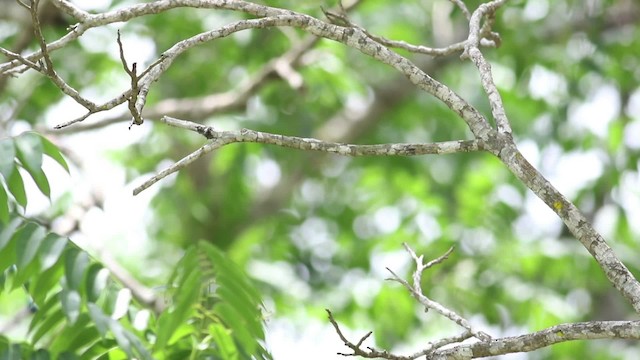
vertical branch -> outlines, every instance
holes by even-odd
[[[138,99],[138,95],[140,91],[138,82],[139,78],[137,74],[137,64],[135,61],[132,65],[130,70],[124,54],[123,44],[121,40],[120,29],[117,32],[117,43],[119,47],[119,53],[122,64],[125,71],[129,76],[131,80],[131,88],[129,96],[127,100],[128,102],[128,108],[132,116],[131,122],[129,126],[129,130],[134,125],[140,125],[143,123],[143,119],[140,114],[140,112],[137,107]]]

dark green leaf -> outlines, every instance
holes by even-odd
[[[78,357],[74,354],[68,351],[64,351],[66,352],[61,353],[58,358],[57,360],[78,360]]]
[[[108,273],[100,264],[94,263],[90,265],[88,270],[86,274],[85,283],[85,288],[87,301],[92,302],[96,302],[105,289],[107,283],[108,277]]]
[[[23,355],[21,346],[18,344],[12,344],[10,343],[8,347],[4,351],[0,353],[0,359],[15,360],[21,360]]]
[[[42,349],[38,349],[37,351],[33,352],[30,358],[30,360],[49,360],[51,359],[51,355],[46,350]]]

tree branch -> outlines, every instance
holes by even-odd
[[[344,356],[359,356],[367,358],[381,358],[393,360],[411,360],[423,357],[433,360],[469,359],[532,351],[566,341],[596,339],[629,339],[640,340],[640,321],[597,321],[557,325],[540,331],[518,336],[499,338],[492,338],[483,332],[472,329],[467,320],[438,303],[427,298],[422,292],[421,277],[423,271],[446,260],[453,249],[449,249],[445,254],[425,264],[423,255],[418,256],[405,242],[404,246],[416,264],[416,269],[413,273],[413,286],[388,269],[394,276],[391,280],[399,282],[409,290],[412,296],[428,309],[433,309],[466,329],[466,331],[456,336],[443,338],[434,342],[429,342],[425,348],[410,355],[401,355],[393,354],[385,350],[378,350],[372,347],[362,348],[362,344],[372,333],[368,333],[356,343],[349,341],[342,332],[330,311],[326,309],[330,322],[345,345],[352,350],[352,354],[338,353]],[[480,340],[470,344],[462,342],[474,336]]]
[[[468,321],[454,311],[449,309],[437,302],[430,299],[423,294],[421,284],[422,273],[427,269],[446,260],[453,250],[451,247],[446,253],[434,260],[426,264],[423,263],[423,256],[417,256],[413,250],[405,243],[403,245],[410,254],[416,264],[416,269],[413,274],[413,285],[409,284],[408,282],[397,275],[387,267],[387,270],[394,276],[390,280],[398,282],[407,288],[413,297],[425,307],[425,312],[432,308],[440,314],[454,322],[465,329],[468,333],[482,341],[490,341],[492,337],[481,331],[474,329]]]
[[[481,140],[463,140],[432,143],[404,143],[365,145],[346,144],[325,142],[317,139],[280,135],[246,129],[235,131],[218,131],[212,127],[164,116],[161,121],[171,126],[182,128],[199,133],[212,141],[192,153],[161,172],[132,191],[135,196],[163,178],[183,168],[207,153],[232,143],[245,142],[259,143],[275,145],[294,149],[324,152],[347,156],[411,156],[431,154],[446,154],[479,151],[485,149]]]

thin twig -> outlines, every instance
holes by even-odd
[[[498,132],[506,135],[511,136],[512,130],[508,119],[506,115],[500,94],[493,80],[493,76],[491,70],[491,65],[487,62],[479,48],[480,44],[481,21],[483,17],[487,16],[487,22],[489,28],[493,21],[493,17],[498,8],[504,4],[508,0],[497,0],[489,3],[485,3],[479,6],[474,12],[470,19],[470,25],[469,35],[462,58],[470,58],[479,71],[483,88],[488,97],[492,111],[492,115],[495,120]]]
[[[446,259],[453,250],[452,247],[443,255],[425,265],[423,262],[423,255],[418,256],[405,242],[404,247],[413,259],[416,265],[416,269],[413,273],[413,285],[400,277],[387,267],[387,270],[394,276],[390,280],[398,282],[404,286],[411,294],[418,301],[425,307],[425,310],[432,309],[451,320],[469,332],[475,337],[482,341],[487,341],[491,340],[491,336],[481,331],[474,329],[468,321],[456,312],[429,298],[423,294],[421,287],[421,278],[423,271],[429,267],[440,263]]]
[[[468,9],[467,7],[462,0],[448,0],[452,3],[458,7],[463,13],[467,19],[468,20],[470,20],[471,16],[471,14]]]
[[[387,39],[388,38],[373,34],[360,26],[352,22],[345,14],[330,10],[323,10],[324,13],[331,22],[337,25],[356,28],[364,33],[373,40],[387,47],[402,49],[414,53],[429,55],[435,57],[446,56],[458,52],[464,51],[467,40],[460,42],[441,48],[434,48],[421,45],[415,45],[404,41]],[[482,46],[495,47],[497,43],[490,41],[482,42]],[[481,32],[482,35],[486,34]]]
[[[325,309],[328,315],[329,320],[338,335],[344,344],[353,351],[351,354],[338,352],[337,354],[343,356],[358,356],[366,358],[381,358],[393,360],[412,360],[413,358],[402,356],[397,356],[392,354],[387,351],[380,351],[370,347],[363,349],[361,347],[365,340],[371,336],[372,332],[366,334],[355,344],[348,340],[344,335],[330,310]]]
[[[144,121],[141,116],[139,111],[136,107],[138,100],[138,95],[140,91],[138,83],[139,77],[137,74],[137,64],[135,61],[132,65],[130,70],[124,54],[123,44],[121,40],[120,29],[117,32],[117,42],[119,49],[119,53],[121,62],[125,71],[129,76],[131,81],[130,96],[127,100],[130,113],[132,115],[132,119],[129,128],[130,130],[133,125],[141,125]],[[148,70],[152,69],[152,67],[149,67]]]
[[[82,106],[91,111],[97,106],[94,103],[81,96],[78,91],[69,85],[58,75],[54,69],[53,63],[48,52],[46,41],[42,33],[40,22],[37,11],[39,3],[39,0],[33,0],[30,7],[28,7],[31,14],[35,38],[37,39],[41,49],[42,57],[44,61],[44,65],[39,66],[42,70],[40,72],[48,76],[55,85],[65,94],[69,96]],[[23,59],[19,59],[19,61],[24,63]]]

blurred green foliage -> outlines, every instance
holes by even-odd
[[[344,325],[373,329],[377,346],[419,348],[426,340],[452,334],[453,329],[431,315],[421,316],[419,306],[396,284],[384,282],[386,266],[407,277],[412,269],[402,241],[429,258],[435,258],[454,245],[456,249],[451,259],[424,275],[425,294],[493,330],[495,336],[538,330],[561,322],[630,318],[633,310],[617,295],[588,254],[526,188],[489,154],[465,154],[411,158],[346,158],[256,145],[236,144],[224,148],[182,170],[175,181],[157,184],[163,188],[152,201],[153,219],[148,232],[159,249],[148,256],[162,260],[167,248],[186,249],[202,240],[215,245],[257,279],[261,295],[268,300],[277,319],[306,313],[309,319],[325,316],[321,309],[328,307]],[[640,259],[635,255],[639,230],[633,219],[640,215],[629,200],[638,202],[638,192],[627,188],[637,183],[640,154],[637,137],[640,72],[640,10],[636,2],[607,0],[598,2],[529,0],[510,2],[497,14],[495,28],[503,40],[500,49],[484,49],[493,69],[515,136],[535,166],[567,189],[566,195],[591,218],[611,224],[604,235],[634,274],[640,274]],[[340,44],[322,40],[302,57],[297,69],[304,79],[303,88],[295,89],[274,75],[250,97],[245,107],[188,119],[222,128],[246,128],[297,136],[320,136],[353,143],[427,142],[471,138],[465,124],[443,105],[419,91],[390,68]],[[196,98],[234,88],[307,36],[299,31],[272,29],[246,32],[197,47],[181,56],[151,89],[149,107],[167,98]],[[379,0],[365,0],[350,14],[353,21],[376,34],[427,46],[443,46],[466,38],[466,18],[447,1],[390,2]],[[157,55],[184,38],[243,17],[239,14],[209,10],[182,9],[136,19],[121,29],[153,44]],[[203,139],[149,120],[144,126],[153,129],[146,139],[114,154],[132,179],[155,171],[161,160],[177,160],[203,144]],[[77,42],[54,57],[59,71],[72,85],[107,89],[120,64],[105,52],[88,52]],[[490,109],[474,66],[454,55],[439,59],[403,53],[489,116]],[[626,343],[619,352],[606,342],[573,342],[531,353],[530,359],[624,358]],[[31,80],[39,85],[15,117],[37,127],[60,93],[49,83]],[[563,173],[566,179],[555,179],[564,157],[589,153],[596,154],[588,168],[599,168],[594,179]],[[596,101],[597,95],[604,87],[618,104],[598,103],[599,108],[612,107],[609,118],[588,122],[578,110]],[[265,3],[321,16],[320,7],[335,5],[329,2],[281,0]],[[11,84],[0,96],[0,103],[18,100],[21,87]],[[292,294],[290,279],[276,277],[281,273],[293,274],[295,282],[305,284],[305,292]],[[0,39],[0,45],[11,44],[12,36]],[[273,273],[254,271],[267,266]],[[472,10],[479,2],[465,1]],[[407,345],[407,338],[421,341]]]

